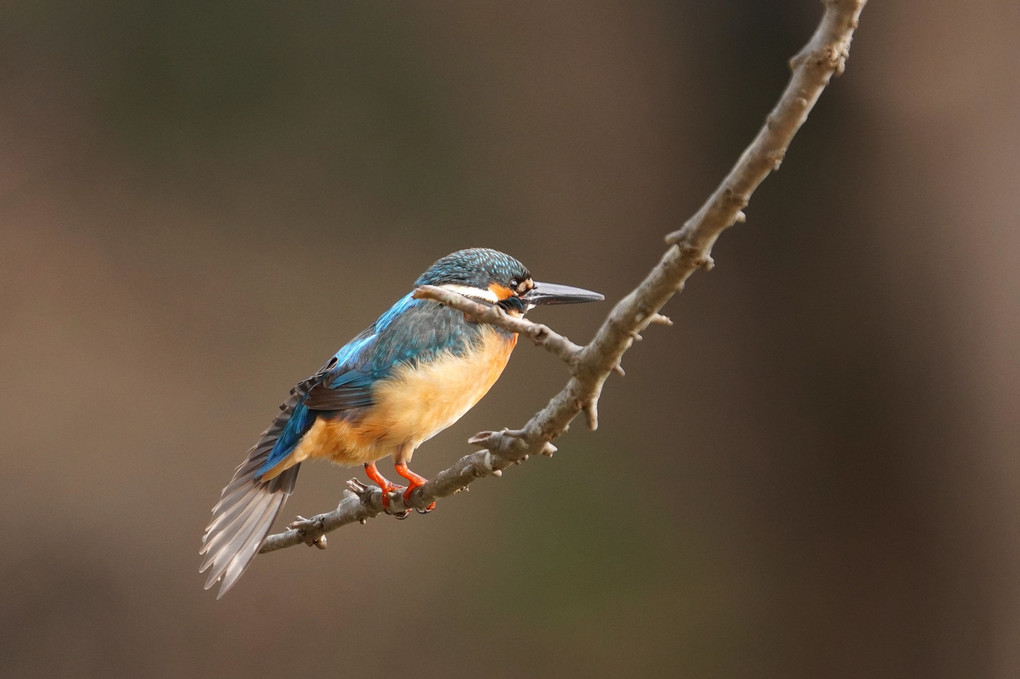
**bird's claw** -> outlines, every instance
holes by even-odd
[[[405,504],[410,504],[412,493],[424,483],[418,483],[413,485],[409,485],[402,496]],[[427,514],[434,510],[436,506],[436,502],[432,501],[426,508],[422,509],[415,507],[415,511],[420,514]]]
[[[390,494],[393,490],[400,491],[404,490],[402,486],[392,486],[392,488],[383,492],[382,499],[383,512],[391,515],[400,520],[407,518],[411,511],[410,509],[405,509],[402,511],[391,511],[390,506]]]

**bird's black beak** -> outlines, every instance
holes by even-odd
[[[602,294],[579,288],[556,284],[540,282],[536,282],[531,289],[520,297],[531,307],[542,305],[581,303],[599,301],[605,299]]]

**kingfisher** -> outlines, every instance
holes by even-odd
[[[308,459],[325,459],[343,465],[363,465],[367,475],[381,488],[387,509],[390,493],[402,489],[404,501],[427,480],[407,467],[419,445],[456,422],[485,395],[503,371],[517,340],[517,334],[492,325],[470,322],[463,313],[432,300],[415,298],[412,290],[338,351],[323,367],[294,387],[272,424],[262,433],[221,494],[203,538],[201,552],[206,558],[199,572],[210,571],[205,586],[206,590],[221,581],[217,599],[229,591],[252,562],[271,526],[294,488],[300,464]],[[600,301],[603,295],[580,288],[534,281],[528,269],[514,257],[492,249],[471,247],[442,257],[417,278],[413,287],[428,285],[442,287],[484,304],[498,306],[511,316],[521,317],[536,306]],[[376,461],[391,455],[396,472],[407,481],[406,488],[390,482],[377,470]]]

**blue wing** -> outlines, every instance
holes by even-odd
[[[303,402],[304,406],[313,411],[344,411],[373,405],[372,389],[375,384],[388,378],[396,367],[407,364],[427,363],[446,350],[461,355],[466,349],[468,339],[478,332],[477,326],[465,323],[460,313],[434,302],[413,299],[409,294],[381,317],[374,326],[338,352],[335,365],[328,369],[321,380],[311,389]]]
[[[321,369],[304,383],[310,385],[280,434],[259,473],[270,470],[287,457],[312,425],[318,412],[336,413],[372,406],[372,386],[389,376],[396,367],[410,363],[428,362],[445,350],[459,354],[466,350],[466,339],[478,331],[477,326],[465,323],[460,313],[431,301],[419,300],[407,295],[396,303],[371,326],[348,343]]]

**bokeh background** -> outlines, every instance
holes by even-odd
[[[676,327],[650,329],[606,387],[596,434],[577,422],[552,460],[533,460],[405,522],[380,519],[331,534],[329,551],[293,549],[261,557],[223,601],[202,589],[198,542],[220,490],[289,389],[408,289],[417,274],[442,254],[476,244],[504,249],[526,262],[538,278],[595,288],[617,301],[659,259],[664,237],[697,209],[755,133],[788,77],[786,61],[808,39],[821,13],[818,2],[687,2],[5,3],[0,7],[0,466],[0,675],[7,677],[336,676],[398,674],[453,677],[1014,677],[1020,674],[1019,210],[1020,6],[1008,0],[872,2],[864,12],[846,74],[826,92],[777,173],[758,190],[742,224],[720,238],[711,274],[698,273],[666,310]],[[470,450],[465,439],[478,430],[520,425],[566,381],[555,358],[522,344],[500,384],[469,416],[418,452],[416,470],[431,475]],[[284,517],[330,510],[352,470],[308,464]],[[579,341],[588,339],[610,306],[553,309],[534,315]]]

